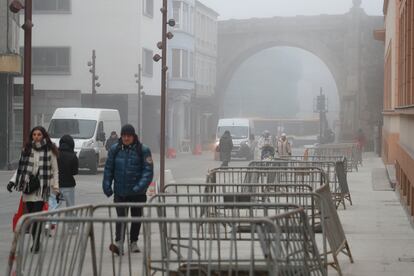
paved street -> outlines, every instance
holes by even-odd
[[[408,220],[405,212],[395,192],[387,188],[385,174],[376,175],[385,169],[380,159],[368,153],[365,159],[364,165],[359,172],[354,172],[349,175],[349,182],[354,205],[348,206],[347,210],[340,209],[339,213],[356,263],[351,265],[345,256],[340,256],[340,261],[344,275],[361,276],[383,276],[387,275],[410,276],[414,273],[414,231]],[[218,166],[220,162],[212,161],[212,153],[205,153],[201,156],[180,155],[174,160],[168,160],[167,168],[171,170],[176,182],[204,182],[207,170]],[[0,257],[1,261],[0,267],[5,267],[11,242],[11,218],[17,206],[19,194],[15,193],[9,194],[5,187],[11,174],[10,172],[0,172],[1,187],[0,192],[0,201],[2,205],[0,212],[0,219],[2,223],[0,227]],[[108,202],[101,192],[102,170],[98,176],[94,176],[83,174],[77,177],[78,182],[76,199],[78,204],[87,203],[97,203]],[[231,162],[232,166],[243,165],[247,162]],[[336,275],[335,271],[330,271],[330,275]],[[379,181],[386,184],[380,185]]]

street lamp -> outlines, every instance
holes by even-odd
[[[9,6],[10,11],[14,13],[18,13],[23,9],[25,10],[24,19],[24,24],[21,26],[24,31],[24,71],[23,75],[24,79],[23,90],[23,142],[24,143],[28,142],[31,125],[31,85],[32,63],[32,59],[31,55],[32,49],[32,30],[33,26],[32,19],[32,0],[25,0],[24,6],[19,0],[13,0]]]
[[[89,71],[92,75],[92,107],[96,107],[96,93],[97,93],[96,89],[98,86],[98,89],[101,85],[98,81],[100,76],[96,75],[96,52],[94,49],[92,52],[92,61],[89,61],[87,64],[90,69]]]
[[[326,97],[323,93],[323,89],[321,86],[320,90],[320,94],[316,97],[314,111],[315,113],[319,113],[320,124],[319,135],[319,143],[324,143],[326,137],[324,137],[328,123],[327,122],[326,113],[328,112],[327,101]]]
[[[166,122],[166,97],[167,73],[168,69],[167,64],[167,43],[168,39],[172,39],[174,35],[170,32],[168,32],[167,26],[174,27],[175,25],[175,19],[168,19],[168,0],[163,0],[163,5],[161,9],[162,17],[162,41],[157,43],[157,47],[162,51],[162,55],[157,54],[152,58],[156,62],[162,61],[162,65],[161,72],[162,70],[161,85],[161,110],[160,149],[160,189],[162,193],[164,191],[165,183],[165,156],[166,148],[165,150]]]
[[[138,85],[138,113],[138,120],[137,124],[138,126],[138,130],[139,136],[142,136],[142,93],[143,95],[142,89],[144,88],[142,84],[142,68],[141,64],[138,64],[138,72],[139,73],[135,74],[136,82]]]

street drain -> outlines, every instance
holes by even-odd
[[[399,262],[409,263],[414,262],[414,257],[401,257],[399,258],[398,259]]]

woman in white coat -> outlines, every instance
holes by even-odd
[[[59,176],[57,159],[58,153],[58,149],[52,142],[46,130],[43,127],[39,126],[32,129],[29,139],[22,151],[17,170],[7,186],[9,193],[14,189],[22,193],[22,198],[28,213],[41,212],[51,193],[57,194],[59,191]],[[33,245],[31,249],[34,254],[38,252],[40,248],[39,238],[40,238],[41,229],[37,229],[37,225],[35,223],[32,228]]]

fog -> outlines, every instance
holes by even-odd
[[[290,47],[275,47],[263,51],[252,56],[239,67],[235,73],[226,92],[224,113],[226,117],[242,116],[272,118],[297,118],[308,119],[317,116],[314,112],[314,100],[319,93],[321,87],[328,100],[328,119],[331,125],[338,117],[339,108],[338,103],[338,92],[334,78],[325,63],[318,57],[302,49]]]
[[[201,0],[201,2],[218,11],[221,20],[230,19],[237,19],[257,17],[287,16],[306,15],[333,14],[342,14],[347,12],[352,6],[352,2],[356,0]],[[370,15],[382,15],[383,0],[362,0],[362,4],[361,7]]]
[[[176,26],[169,29],[175,37],[168,41],[166,62],[168,70],[166,83],[161,84],[161,62],[153,62],[153,56],[162,54],[157,44],[161,39],[161,1],[128,0],[126,7],[113,0],[38,0],[33,2],[32,79],[33,90],[31,124],[48,127],[56,108],[102,108],[119,110],[121,124],[129,123],[138,128],[142,139],[157,153],[160,143],[161,97],[162,85],[167,86],[166,117],[167,147],[182,151],[185,145],[209,147],[215,140],[219,119],[235,117],[280,119],[319,121],[318,113],[314,111],[315,99],[322,87],[328,98],[328,125],[345,141],[351,140],[360,127],[372,136],[372,127],[380,121],[383,77],[383,43],[374,40],[373,31],[383,27],[383,0],[198,0],[208,8],[197,4],[195,0],[169,0],[169,17],[176,20]],[[22,135],[23,78],[18,74],[12,77],[14,85],[8,93],[15,98],[8,99],[8,117],[10,140],[8,163],[17,158],[20,152]],[[7,30],[15,53],[23,53],[24,33],[15,23],[15,29]],[[242,23],[232,19],[267,18],[286,17],[267,20],[246,20]],[[234,51],[233,36],[241,40],[239,51]],[[96,51],[96,65],[92,71],[92,51]],[[364,12],[352,6],[360,4]],[[257,33],[259,43],[252,37]],[[19,24],[25,19],[22,12]],[[230,29],[219,28],[224,25]],[[296,17],[302,15],[311,17]]]

